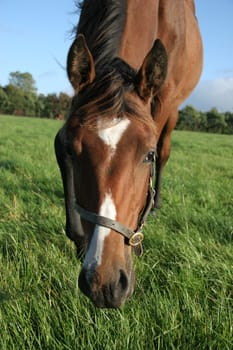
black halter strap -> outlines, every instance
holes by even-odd
[[[154,202],[154,196],[155,192],[153,188],[154,164],[155,163],[151,163],[150,168],[150,175],[147,196],[145,207],[140,215],[138,222],[137,229],[134,231],[128,228],[124,225],[116,221],[106,217],[87,210],[80,206],[76,200],[76,209],[82,218],[94,224],[108,228],[117,232],[124,236],[126,239],[127,244],[133,247],[134,251],[137,256],[141,256],[143,252],[142,243],[144,236],[142,230],[144,224],[153,206]]]

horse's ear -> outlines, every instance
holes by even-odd
[[[69,79],[72,85],[76,92],[78,92],[85,86],[89,84],[94,80],[95,76],[95,70],[94,61],[92,56],[87,46],[86,41],[84,36],[80,33],[71,46],[68,54],[67,61],[67,71]]]
[[[145,100],[147,100],[158,92],[166,77],[167,71],[167,53],[165,47],[159,39],[156,39],[152,48],[145,58],[141,67],[136,76],[135,81],[136,88],[140,97]]]

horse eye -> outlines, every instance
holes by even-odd
[[[155,161],[155,152],[153,151],[149,151],[147,155],[144,160],[144,163],[151,163]]]

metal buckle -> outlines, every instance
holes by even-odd
[[[143,241],[144,237],[143,233],[141,232],[136,232],[130,237],[129,241],[129,245],[132,245],[130,246],[134,247],[138,245]]]

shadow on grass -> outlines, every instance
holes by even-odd
[[[0,304],[1,304],[10,300],[11,298],[12,300],[12,297],[10,293],[3,290],[0,290]]]
[[[18,165],[16,161],[11,161],[13,160],[4,159],[6,160],[1,160],[0,163],[0,170],[1,168],[9,171],[12,173],[15,173],[18,168]]]

